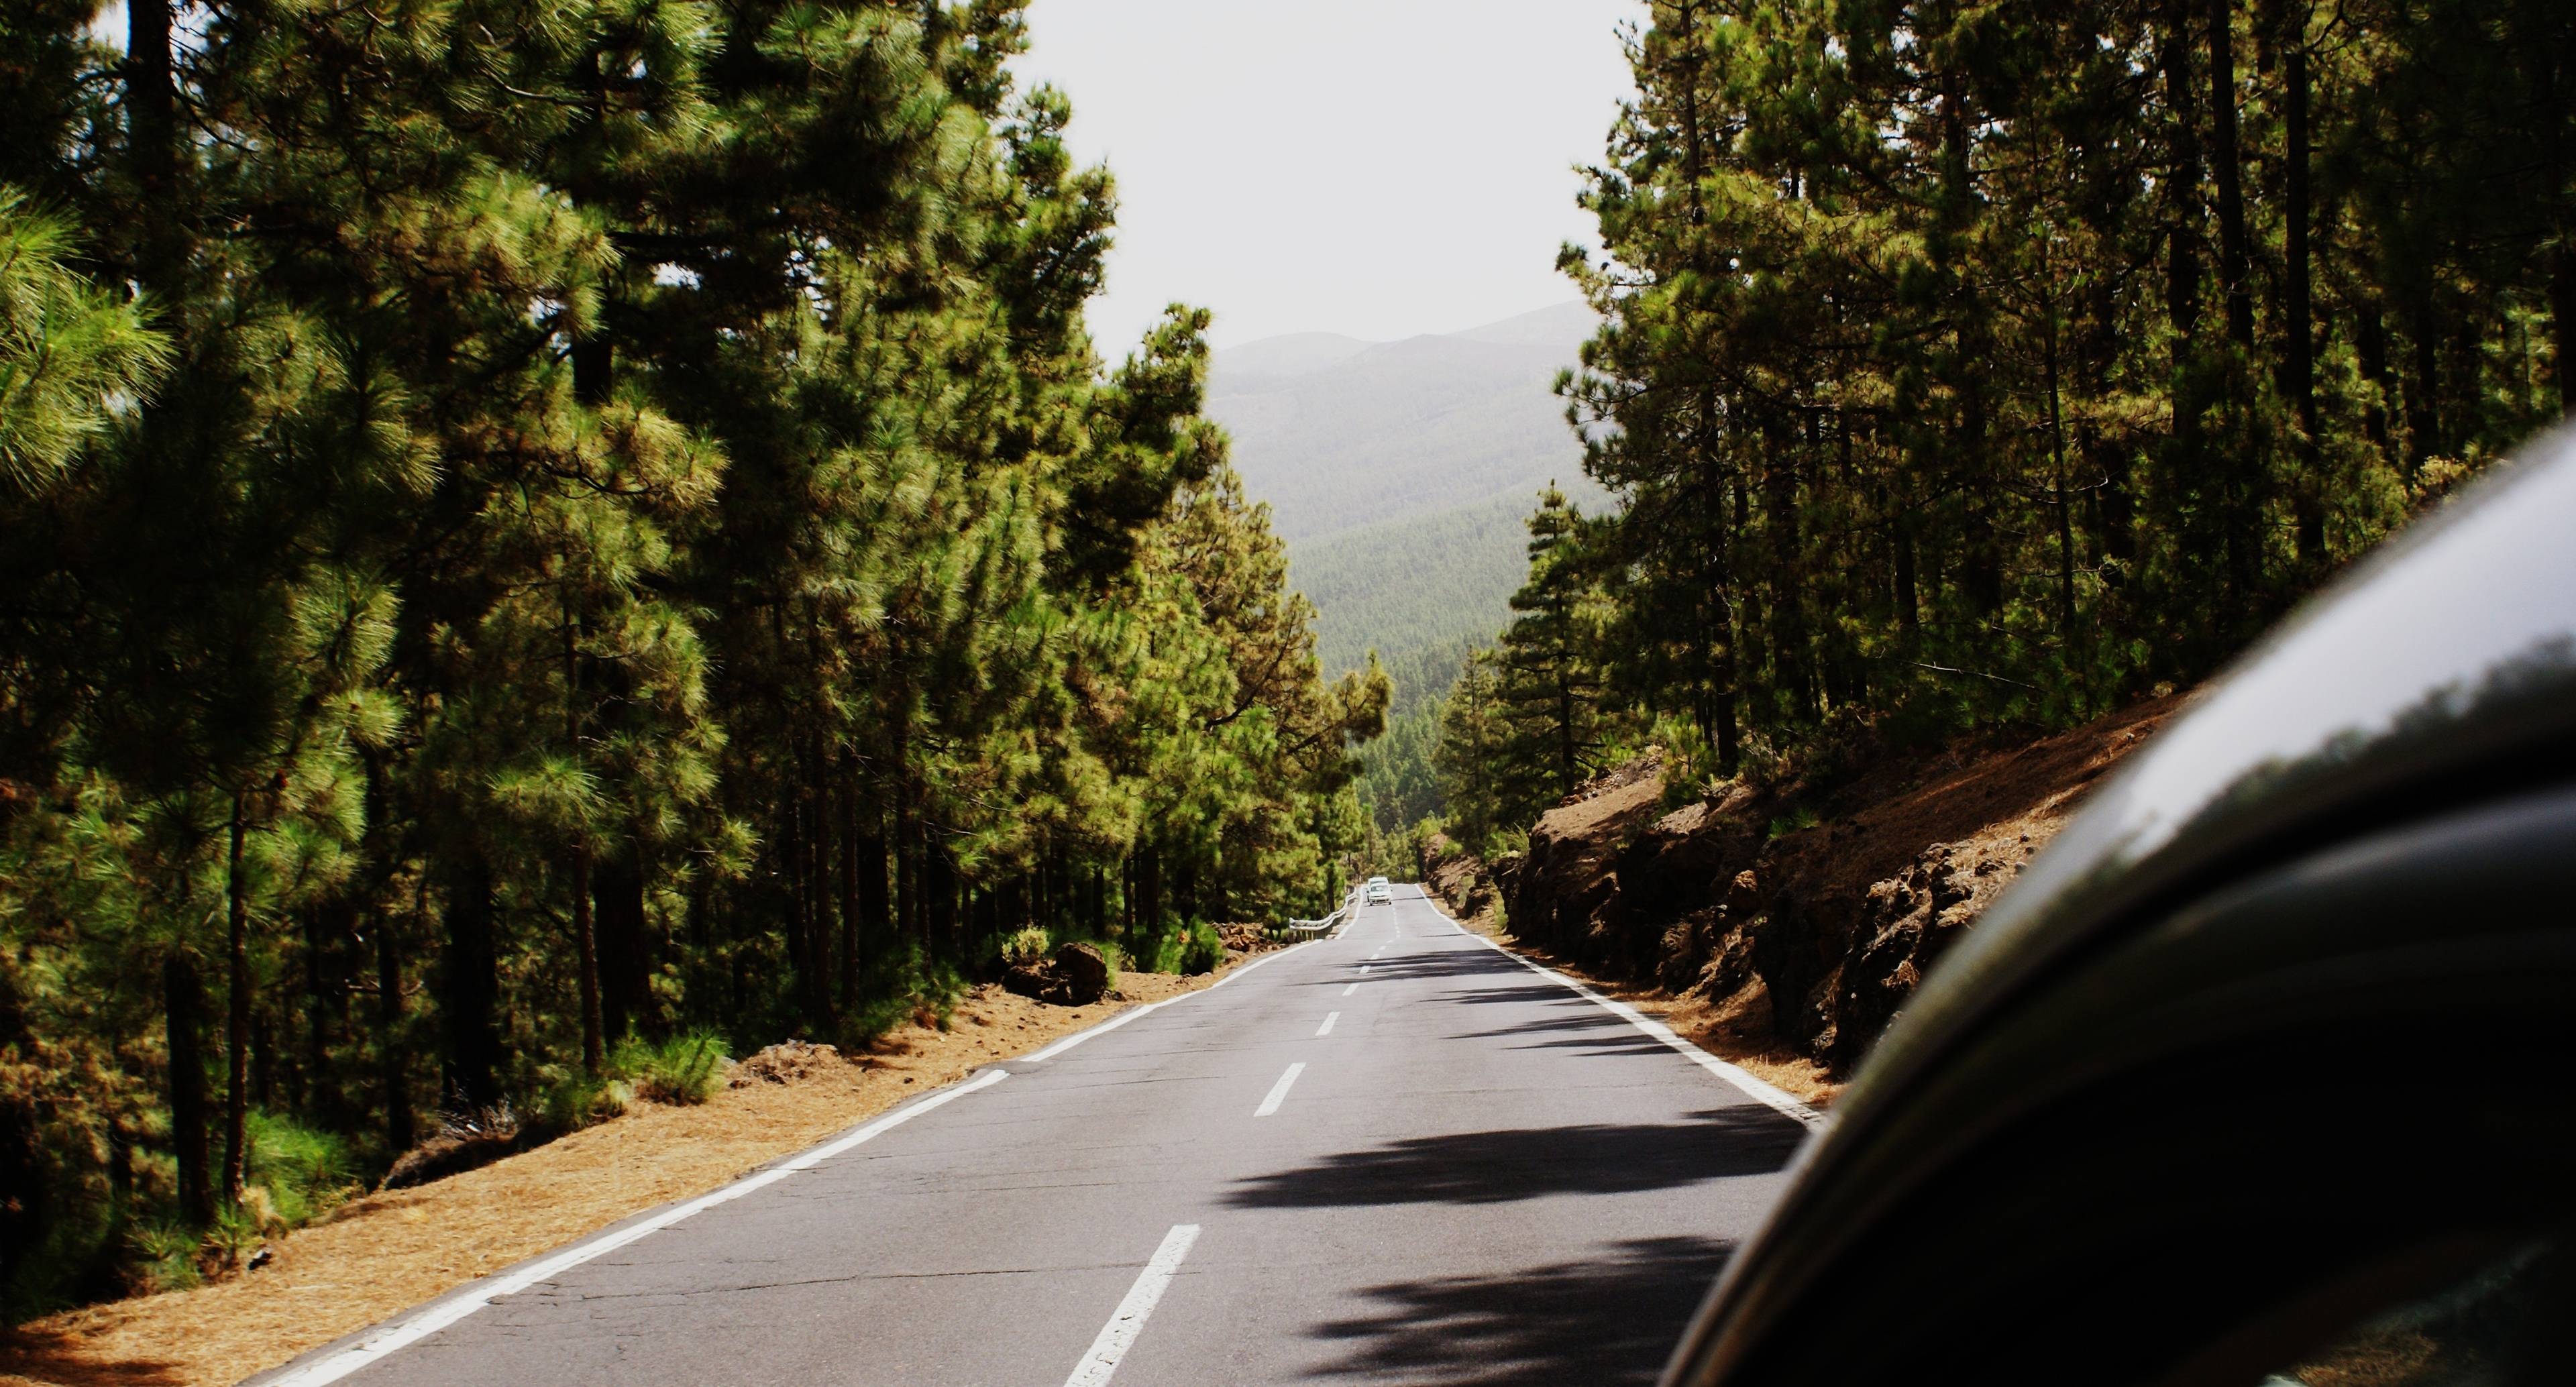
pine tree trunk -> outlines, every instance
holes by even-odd
[[[888,939],[891,923],[886,840],[883,829],[883,812],[880,806],[869,804],[864,810],[864,823],[858,855],[862,918],[866,933],[862,938],[862,949],[868,947],[867,938],[882,941]],[[849,1004],[856,1005],[855,992]]]
[[[2385,405],[2387,398],[2396,392],[2396,384],[2389,368],[2387,334],[2384,317],[2377,302],[2365,302],[2358,311],[2355,334],[2357,364],[2364,378],[2377,388],[2364,413],[2365,436],[2386,456],[2391,445],[2388,414]]]
[[[245,793],[235,791],[228,828],[227,874],[228,978],[226,1128],[221,1196],[226,1207],[237,1203],[242,1192],[247,1154],[248,1071],[252,1002],[248,946],[247,883],[244,876],[244,850],[247,827]]]
[[[2299,483],[2294,493],[2296,541],[2301,564],[2309,573],[2319,572],[2326,559],[2324,530],[2326,479],[2322,474],[2314,384],[2312,309],[2309,56],[2306,37],[2307,4],[2294,0],[2284,25],[2285,141],[2286,283],[2285,287],[2286,385],[2301,433]]]
[[[496,1024],[498,988],[492,873],[480,850],[469,846],[459,853],[448,874],[445,930],[447,937],[440,964],[439,1013],[442,1026],[443,1102],[478,1110],[498,1103],[500,1048]]]
[[[2180,497],[2195,503],[2176,538],[2189,564],[2196,568],[2206,553],[2220,544],[2202,517],[2214,509],[2220,487],[2213,487],[2202,419],[2206,405],[2201,330],[2202,249],[2204,241],[2203,164],[2193,72],[2189,0],[2166,0],[2159,55],[2170,128],[2171,167],[2165,183],[2168,200],[2166,308],[2171,342],[2171,421],[2166,468]],[[2197,669],[2207,653],[2195,647],[2157,652],[2177,672]],[[2191,600],[2207,603],[2215,596],[2203,590],[2190,592]]]
[[[278,1025],[277,1009],[272,1002],[255,1002],[249,1032],[250,1078],[251,1103],[265,1110],[275,1111],[278,1085],[278,1054],[276,1040]]]
[[[2200,266],[2199,260],[2201,159],[2189,61],[2185,0],[2168,0],[2161,49],[2165,98],[2171,122],[2172,167],[2166,183],[2171,202],[2168,236],[2167,307],[2176,358],[2174,368],[2179,378],[2198,337]],[[2178,407],[2176,429],[2185,427]]]
[[[2530,110],[2541,137],[2542,180],[2555,203],[2546,225],[2554,246],[2548,258],[2548,298],[2550,306],[2553,376],[2562,415],[2576,420],[2576,229],[2565,200],[2570,178],[2566,104],[2571,95],[2564,84],[2576,76],[2576,29],[2550,13],[2552,6],[2537,7],[2545,25],[2543,34],[2519,34],[2507,40],[2529,63],[2532,95]]]
[[[1893,556],[1895,600],[1900,631],[1910,638],[1920,634],[1920,609],[1913,511],[1908,507],[1895,517],[1893,525]]]
[[[1800,717],[1813,717],[1816,706],[1804,612],[1804,596],[1800,559],[1802,540],[1796,497],[1798,481],[1795,465],[1788,461],[1794,446],[1785,431],[1775,435],[1764,473],[1765,523],[1770,532],[1772,635],[1777,686],[1786,691]]]
[[[899,704],[894,711],[888,761],[894,781],[894,818],[898,931],[918,946],[926,960],[929,954],[928,914],[923,904],[920,826],[915,799],[917,790],[909,758],[909,711]]]
[[[382,918],[376,923],[377,1042],[381,1099],[384,1110],[387,1149],[397,1155],[409,1149],[415,1142],[415,1130],[405,1070],[406,1048],[402,1041],[403,987],[400,949],[390,918]]]
[[[2414,375],[2406,390],[2410,436],[2409,471],[2410,479],[2426,460],[2447,451],[2441,429],[2438,393],[2440,386],[2439,345],[2442,325],[2430,266],[2413,266],[2414,319],[2409,325],[2414,351]]]
[[[1164,921],[1160,876],[1160,855],[1157,848],[1149,842],[1140,845],[1137,851],[1137,903],[1135,911],[1137,923],[1147,934],[1158,935],[1162,933]]]
[[[2233,447],[2250,450],[2218,476],[2227,579],[2240,615],[2249,611],[2259,582],[2260,542],[2255,530],[2264,467],[2245,425],[2248,392],[2242,374],[2254,355],[2251,283],[2235,79],[2233,17],[2235,0],[2207,0],[2212,163],[2220,226],[2220,279],[2225,298],[2228,339],[2238,353],[2223,376],[2224,402],[2231,422]]]
[[[841,927],[839,989],[840,1006],[846,1011],[857,1006],[862,967],[862,904],[860,888],[860,861],[863,841],[859,824],[860,807],[856,769],[846,745],[838,753],[839,772],[837,779],[839,850],[839,891]]]
[[[2060,636],[2071,650],[2081,646],[2082,635],[2076,624],[2073,541],[2068,493],[2058,330],[2052,282],[2048,277],[2054,268],[2043,259],[2043,280],[2051,284],[2051,295],[2044,309],[2043,343],[2049,415],[2052,499],[2058,558]],[[2082,677],[2082,662],[2074,661],[2079,681]]]
[[[125,99],[129,124],[129,153],[140,206],[152,212],[144,219],[136,278],[162,303],[165,314],[180,304],[189,255],[188,219],[181,215],[178,171],[181,152],[178,132],[176,78],[172,56],[172,9],[169,0],[135,0],[128,6],[127,77]],[[175,330],[182,325],[174,318],[167,324]]]
[[[2234,0],[2207,0],[2212,152],[2221,234],[2221,281],[2226,296],[2228,336],[2239,349],[2250,354],[2254,344],[2245,206],[2243,194],[2235,76],[2233,21]]]
[[[192,1227],[205,1227],[213,1222],[214,1204],[209,1184],[206,1076],[203,1049],[204,1011],[203,987],[195,963],[183,949],[174,948],[163,960],[163,978],[172,1150],[176,1160],[179,1205],[182,1218]]]
[[[345,1089],[330,1060],[333,1043],[349,1034],[349,986],[357,968],[350,949],[359,935],[361,917],[356,901],[346,894],[337,894],[324,905],[305,912],[303,977],[305,1006],[304,1055],[290,1095],[297,1106],[318,1116],[326,1126],[345,1131],[353,1126]]]
[[[583,1063],[586,1072],[594,1076],[604,1071],[604,1044],[597,947],[592,895],[592,856],[588,844],[577,845],[571,852],[571,888],[574,932],[577,943]]]
[[[811,982],[803,986],[810,1025],[822,1031],[832,1025],[832,984],[835,976],[834,943],[839,930],[836,915],[837,894],[833,878],[833,852],[838,840],[831,821],[828,767],[819,734],[809,728],[796,758],[808,826],[805,868],[809,884],[805,897],[809,916],[808,933],[812,970]]]
[[[644,903],[645,880],[638,847],[629,842],[619,852],[593,861],[592,890],[594,929],[597,944],[601,1023],[604,1043],[615,1043],[634,1033],[637,1028],[655,1029],[651,989],[652,959],[649,955]]]
[[[922,857],[923,892],[926,915],[924,922],[926,955],[954,957],[958,882],[944,844],[932,841],[930,831],[925,824]]]
[[[2576,234],[2562,231],[2560,245],[2552,256],[2550,286],[2555,382],[2559,393],[2562,416],[2576,420],[2576,245],[2568,244],[2568,239]]]
[[[587,830],[578,830],[570,851],[569,869],[573,930],[576,939],[582,1052],[585,1071],[595,1077],[604,1070],[604,1059],[597,951],[592,895],[593,850]],[[579,756],[583,732],[579,690],[578,630],[568,584],[564,596],[561,636],[565,698],[565,743],[567,755]]]

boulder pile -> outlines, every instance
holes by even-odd
[[[740,1089],[762,1082],[784,1084],[808,1078],[828,1064],[840,1062],[840,1055],[835,1046],[791,1040],[766,1047],[730,1068],[727,1087]]]
[[[1068,942],[1059,947],[1050,961],[1014,964],[1004,973],[1003,986],[1012,993],[1055,1005],[1086,1006],[1102,1000],[1108,990],[1111,973],[1108,963],[1095,946],[1081,942]]]

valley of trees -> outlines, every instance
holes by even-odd
[[[1081,327],[1112,228],[1113,184],[1065,153],[1066,99],[1012,82],[1023,27],[1015,0],[394,0],[388,4],[135,0],[123,34],[94,33],[92,0],[16,0],[0,12],[0,1303],[11,1315],[186,1277],[284,1208],[293,1172],[375,1173],[449,1113],[586,1111],[622,1045],[701,1030],[743,1047],[791,1035],[861,1039],[989,967],[1001,936],[1032,926],[1107,941],[1148,967],[1218,920],[1321,911],[1365,825],[1348,748],[1382,726],[1390,684],[1375,664],[1327,683],[1264,508],[1247,503],[1201,406],[1205,314],[1182,309],[1109,368]]]
[[[1616,512],[1598,521],[1543,507],[1514,621],[1447,701],[1436,762],[1453,836],[1498,851],[1576,781],[1651,741],[1665,746],[1693,785],[1825,768],[1871,743],[2015,726],[2052,729],[2207,675],[2339,567],[2566,413],[2576,394],[2576,9],[2555,1],[2084,0],[2073,4],[1659,0],[1630,50],[1638,88],[1586,193],[1604,248],[1562,260],[1607,321],[1560,390]]]

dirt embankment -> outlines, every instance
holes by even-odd
[[[1662,769],[1650,755],[1586,784],[1533,827],[1526,855],[1484,867],[1438,844],[1425,874],[1462,915],[1479,889],[1500,904],[1512,941],[1619,987],[1708,1048],[1803,1094],[1828,1098],[1901,1007],[1925,972],[2066,821],[2085,791],[2177,709],[2178,698],[2143,703],[2050,738],[1883,756],[1828,786],[1789,785],[1766,793],[1739,786],[1721,802],[1700,802],[1665,812]]]
[[[269,1264],[206,1287],[81,1308],[0,1332],[0,1387],[89,1387],[90,1383],[154,1387],[222,1387],[445,1292],[643,1211],[717,1188],[778,1157],[803,1149],[914,1096],[1097,1023],[1135,1003],[1159,1001],[1207,986],[1244,958],[1230,950],[1225,968],[1195,977],[1133,972],[1120,974],[1115,999],[1078,1007],[1053,1006],[986,985],[956,1007],[947,1030],[910,1024],[882,1039],[870,1052],[843,1056],[826,1047],[777,1046],[734,1071],[738,1080],[695,1107],[639,1105],[620,1117],[507,1159],[412,1188],[381,1191],[345,1206],[331,1219],[277,1240]]]

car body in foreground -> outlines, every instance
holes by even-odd
[[[2507,1384],[2576,1381],[2576,1080],[2576,470],[2576,442],[2561,434],[2402,538],[2285,624],[2119,773],[1931,975],[1858,1073],[1765,1229],[1734,1257],[1669,1364],[1668,1384],[2103,1383]]]

